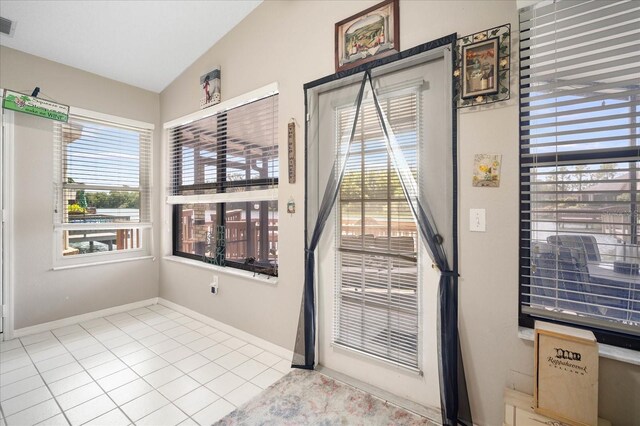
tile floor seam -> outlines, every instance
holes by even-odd
[[[26,345],[20,339],[20,343],[25,351],[31,362],[34,366],[38,372],[38,374],[43,383],[49,393],[62,414],[69,425],[71,424],[65,412],[62,408],[59,403],[56,399],[48,384],[43,378],[41,372],[37,368],[36,364],[26,349]],[[12,416],[36,406],[50,400],[48,398],[47,400],[39,402],[31,406],[27,407],[12,414]],[[39,423],[43,422],[58,415],[59,414],[54,415],[40,421]],[[49,331],[52,336],[54,336],[59,343],[62,344],[53,333]],[[8,424],[7,420],[6,422],[7,417],[5,415],[5,423]]]
[[[47,372],[38,368],[31,355],[26,349],[26,345],[19,338],[20,346],[25,352],[58,408],[67,422],[71,424],[66,412],[103,396],[99,395],[63,410],[57,398],[89,384],[93,382],[115,407],[88,420],[84,420],[82,424],[93,421],[102,416],[117,410],[132,424],[136,424],[121,407],[155,391],[168,403],[144,414],[137,422],[169,406],[173,406],[186,417],[182,422],[189,420],[198,423],[195,419],[198,413],[208,409],[220,399],[235,409],[257,396],[256,393],[237,407],[227,396],[248,384],[262,391],[266,389],[252,381],[267,371],[272,370],[278,374],[287,374],[273,367],[285,359],[262,348],[191,317],[178,312],[161,304],[149,306],[163,306],[162,313],[147,307],[95,319],[67,326],[79,328],[59,336],[52,330],[48,331],[55,341],[64,348],[65,353],[49,357],[38,361],[43,362],[68,354],[73,361],[46,371],[50,371],[70,365],[75,362],[80,366],[81,371],[75,374],[85,373],[92,381],[55,396],[42,374]],[[104,351],[82,358],[75,354],[64,344],[60,338],[83,331],[87,335],[67,342],[71,344],[85,338],[90,338],[103,347]],[[207,401],[206,405],[190,415],[175,402],[202,389],[218,397],[212,402]],[[114,399],[109,393],[128,385],[141,379],[151,389],[120,405]],[[183,395],[173,398],[167,397],[158,389],[185,377],[197,383],[196,387]],[[238,386],[234,386],[221,395],[206,386],[226,374],[231,374],[242,381]],[[177,370],[180,374],[173,379],[156,387],[145,377],[170,366]],[[107,391],[103,384],[98,382],[125,371],[130,370],[136,378]],[[189,374],[211,364],[221,369],[222,373],[202,383]],[[125,367],[97,379],[88,371],[117,360],[122,363]],[[239,375],[232,370],[252,361],[265,368],[248,378]],[[161,360],[167,365],[142,375],[132,367],[157,358]],[[178,368],[176,364],[195,355],[205,358],[207,362],[194,369],[185,372],[182,368]],[[116,359],[88,368],[80,361],[104,353],[108,353]],[[143,350],[154,352],[155,356],[131,365],[124,361],[123,358]],[[202,355],[203,351],[220,345],[229,352],[212,360],[207,356]],[[119,356],[113,351],[122,346],[136,342],[141,348]],[[162,353],[155,352],[151,347],[170,340],[178,346]],[[175,350],[179,350],[187,354],[171,362],[161,355]],[[197,350],[188,346],[204,338],[209,339],[214,344]],[[235,366],[235,362],[222,362],[233,367],[229,368],[216,362],[222,358],[234,354],[227,359],[235,358],[243,360]],[[147,338],[159,334],[167,338],[148,346],[141,340],[154,341]],[[200,337],[182,343],[174,338],[186,334],[193,336],[196,334]],[[273,365],[261,362],[255,358],[259,356],[278,359]],[[166,333],[177,327],[185,327],[184,332],[173,337]],[[117,339],[121,341],[133,340],[116,346],[104,344]],[[48,338],[30,344],[40,344],[45,348]],[[160,325],[170,321],[172,326],[166,329]],[[0,405],[0,413],[6,423],[6,416]],[[136,327],[128,331],[124,329],[128,325]],[[104,335],[115,336],[108,339],[100,339]],[[52,384],[72,376],[71,374],[58,380]],[[46,421],[58,415],[57,414],[39,422]],[[77,353],[83,347],[73,350]],[[131,333],[137,333],[140,337],[136,337]],[[33,407],[28,407],[18,412],[20,412]],[[246,353],[239,350],[245,348]],[[242,397],[238,398],[233,398],[242,401]],[[154,327],[159,325],[161,330]],[[138,312],[134,316],[131,312]],[[95,336],[91,330],[97,332]],[[218,334],[220,339],[214,338]],[[148,330],[140,332],[143,328]],[[143,319],[137,318],[144,315]],[[157,320],[164,318],[161,322]],[[224,343],[229,341],[230,345]],[[40,402],[34,406],[44,403]]]
[[[83,372],[85,372],[100,389],[111,401],[116,407],[116,409],[121,408],[110,397],[107,393],[93,376],[89,372],[76,356],[70,351],[66,347],[52,331],[52,335],[66,348],[68,352],[80,366]],[[72,425],[72,423],[67,416],[66,412],[72,409],[80,406],[102,396],[103,395],[99,395],[82,402],[79,404],[64,411],[61,406],[56,397],[62,395],[66,394],[86,385],[81,385],[59,395],[53,395],[53,392],[51,392],[56,403],[58,405],[62,412],[69,425]],[[87,423],[94,420],[102,415],[112,411],[111,409],[105,413],[102,413],[82,423],[83,424]],[[79,323],[77,324],[84,329],[88,333],[95,338],[95,336],[91,335],[90,331],[86,329]],[[130,419],[127,417],[128,421]]]
[[[108,393],[98,381],[99,379],[95,379],[89,372],[87,368],[81,363],[79,358],[70,351],[68,352],[75,360],[80,366],[85,373],[91,378],[93,383],[97,385],[103,393],[103,394],[107,396],[111,402],[115,405],[116,409],[123,413],[123,414],[131,424],[135,424],[120,407],[111,397]],[[80,406],[102,396],[103,395],[99,395],[84,401],[77,405],[73,407],[69,408],[69,410]],[[105,414],[109,413],[115,409],[111,409],[106,412],[101,413],[95,417],[89,419],[82,423],[83,424],[90,422]],[[85,328],[81,323],[78,323],[79,326],[92,337],[95,338],[91,333],[89,329]],[[82,385],[63,393],[57,396],[63,395],[86,385]],[[69,425],[72,425],[71,421],[67,417],[65,410],[62,410],[66,420],[68,421]],[[111,352],[116,358],[122,362],[118,357],[105,346],[103,345],[107,351]],[[63,409],[58,402],[54,394],[54,399],[60,408]],[[97,367],[106,363],[95,366],[91,368]],[[58,340],[58,336],[52,333]],[[117,373],[122,370],[112,373],[113,374]],[[103,377],[104,378],[110,376],[110,375]],[[102,343],[100,340],[99,342],[101,345]],[[60,343],[64,345],[65,345],[61,342]],[[105,319],[107,321],[110,323],[109,321]],[[104,318],[105,317],[99,317]]]
[[[5,418],[6,420],[6,417],[4,413],[4,411],[1,405],[0,406],[0,418],[1,418],[3,423],[1,424],[5,425],[6,423]]]
[[[120,370],[112,373],[99,379],[95,379],[83,365],[81,365],[85,371],[100,388],[116,407],[127,419],[131,424],[135,425],[135,423],[123,409],[122,411],[122,406],[117,403],[109,394],[98,381],[99,380],[106,378],[123,370]],[[114,356],[121,362],[138,377],[143,380],[145,379],[141,376],[127,364],[116,354],[110,349],[105,346],[106,351],[110,352]],[[104,317],[100,317],[107,321],[107,322],[123,332],[130,337],[134,339],[134,341],[139,343],[139,339],[130,335],[130,334],[120,328],[120,327]],[[157,389],[146,381],[144,382],[150,385],[154,389],[137,397],[132,400],[127,402],[128,403],[143,396]],[[87,421],[86,423],[90,422],[103,415],[109,413],[114,410],[109,410],[108,412],[102,413],[96,417]],[[94,337],[91,333],[89,329],[85,328],[82,324],[79,324],[82,328]],[[109,391],[110,392],[128,384],[132,382],[128,382]],[[85,400],[81,405],[87,402],[89,402]]]
[[[144,393],[145,394],[140,395],[129,401],[128,401],[121,406],[116,403],[106,391],[105,392],[107,395],[121,412],[125,415],[130,422],[134,425],[136,424],[129,416],[121,407],[138,399],[154,391],[158,392],[164,398],[168,400],[169,404],[164,405],[153,411],[147,414],[140,419],[137,420],[141,420],[146,417],[163,408],[167,405],[172,405],[179,409],[181,412],[187,416],[187,418],[191,419],[191,416],[190,416],[179,407],[172,401],[167,398],[159,392],[157,387],[150,383],[141,375],[136,371],[132,369],[132,366],[130,366],[121,359],[118,355],[114,353],[108,348],[106,349],[111,352],[115,357],[126,365],[128,366],[126,367],[135,373],[138,378],[142,380],[150,386],[151,386],[152,390],[149,391]],[[116,324],[105,318],[106,320],[122,331],[130,337],[134,339],[134,341],[140,343],[140,339],[133,336],[132,336],[124,330],[123,330]],[[132,382],[128,382],[111,390],[109,392],[113,391],[117,389],[130,383]],[[175,340],[164,333],[156,330],[159,333],[161,333],[168,337],[168,340]],[[156,353],[156,357],[159,357],[163,359],[160,354]],[[143,343],[143,345],[145,349],[150,349],[145,345]],[[156,371],[149,373],[146,375],[154,373]],[[170,363],[169,365],[174,365],[174,363]],[[99,387],[101,385],[100,384],[96,382],[97,383]],[[149,326],[152,328],[156,329],[152,326]],[[142,362],[135,364],[136,365],[141,363]],[[133,315],[130,316],[134,317]],[[144,321],[140,321],[143,322],[144,324]],[[179,324],[175,325],[178,326]],[[185,345],[180,344],[183,346]],[[173,380],[177,380],[177,377],[176,379]],[[169,320],[168,317],[167,320]],[[141,361],[144,362],[146,361]],[[160,370],[155,370],[158,371]],[[182,374],[185,375],[187,374]]]

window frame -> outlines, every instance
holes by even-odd
[[[269,214],[269,206],[262,203],[278,202],[278,190],[280,169],[277,177],[237,180],[227,181],[226,176],[226,138],[224,143],[216,146],[217,156],[222,167],[216,167],[216,178],[215,182],[173,186],[169,177],[167,186],[172,192],[176,188],[191,190],[215,189],[215,195],[223,199],[219,201],[212,201],[208,204],[216,204],[216,226],[224,225],[226,208],[229,203],[261,203],[261,207]],[[277,83],[274,83],[248,93],[164,124],[167,140],[165,151],[168,157],[164,165],[171,174],[171,130],[191,122],[217,115],[217,120],[226,120],[227,111],[235,109],[266,98],[279,95]],[[171,227],[169,247],[169,255],[194,260],[221,268],[228,268],[242,270],[271,277],[278,277],[279,262],[276,260],[274,272],[270,273],[261,265],[253,265],[226,259],[224,265],[217,265],[201,255],[179,251],[179,239],[181,212],[181,206],[190,204],[188,200],[178,203],[167,203],[169,213],[171,217]],[[272,196],[249,201],[237,200],[227,190],[232,188],[257,186],[262,188],[245,191],[244,194],[263,192],[266,196],[268,191]],[[230,194],[229,198],[225,199],[223,194]],[[279,162],[280,151],[275,159]],[[278,137],[276,128],[274,137]],[[275,145],[280,145],[278,140]]]
[[[155,124],[71,106],[69,113],[69,119],[93,121],[105,126],[126,127],[138,132],[147,131],[149,135],[146,176],[143,176],[143,167],[139,165],[140,183],[138,190],[141,199],[140,208],[140,218],[149,217],[149,222],[120,223],[113,229],[139,230],[141,235],[139,241],[140,247],[127,249],[86,253],[78,255],[68,256],[63,255],[63,240],[64,232],[75,228],[66,226],[70,223],[65,223],[62,219],[63,212],[57,213],[56,210],[64,208],[64,195],[65,187],[62,181],[63,177],[62,163],[64,154],[61,149],[59,158],[56,152],[57,147],[54,143],[54,162],[53,221],[53,266],[54,270],[105,263],[134,260],[153,256],[152,236],[153,230],[153,215],[154,211],[152,202],[153,174],[153,148]],[[142,202],[142,194],[146,191],[148,205]],[[55,134],[60,123],[54,122],[53,127],[54,138]],[[64,143],[61,139],[60,143]]]
[[[532,122],[525,119],[531,115],[522,109],[530,105],[526,100],[536,92],[523,93],[521,89],[530,88],[529,84],[520,83],[518,124],[519,132],[519,230],[518,241],[519,245],[518,310],[518,323],[519,327],[535,328],[535,321],[540,320],[588,330],[592,331],[599,343],[633,350],[640,351],[640,335],[598,327],[598,325],[572,320],[567,316],[560,318],[550,315],[545,315],[527,312],[523,312],[523,307],[529,303],[529,287],[531,283],[530,273],[531,267],[531,241],[533,231],[524,227],[524,223],[531,223],[531,215],[528,211],[532,210],[531,193],[525,194],[525,187],[531,189],[529,171],[538,167],[536,163],[549,163],[553,162],[571,167],[592,164],[634,163],[638,162],[638,147],[616,148],[580,151],[580,147],[570,151],[558,151],[536,154],[535,161],[527,160],[525,156],[530,154],[530,148],[523,147],[522,138],[533,134],[528,130],[523,130],[523,118],[528,124]],[[521,70],[530,69],[529,65],[522,65],[523,61],[529,59],[528,55],[523,57],[522,53],[532,47],[519,47],[519,64]],[[638,212],[638,202],[634,202],[630,199],[629,204],[631,212]],[[630,188],[639,183],[640,179],[636,175],[630,183]],[[631,231],[639,225],[635,222],[630,227]],[[632,242],[635,238],[637,244],[638,235],[631,235]],[[528,10],[536,7],[532,5]]]

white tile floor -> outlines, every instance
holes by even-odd
[[[289,371],[290,361],[280,357],[161,305],[151,306],[5,342],[0,342],[0,425],[130,425],[210,425],[258,394]]]

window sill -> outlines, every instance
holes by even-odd
[[[116,259],[112,260],[91,262],[60,266],[56,266],[51,269],[54,271],[73,269],[94,266],[119,263],[134,261],[151,259],[155,260],[154,256],[149,255],[147,256],[141,256],[129,258]]]
[[[173,262],[196,267],[229,275],[243,278],[267,284],[276,285],[278,282],[278,277],[269,276],[239,269],[218,266],[195,260],[172,255],[168,256],[164,256],[162,260],[167,260]]]
[[[622,362],[628,363],[634,365],[640,365],[640,352],[632,350],[599,343],[598,345],[599,349],[599,355],[604,358],[607,358]],[[534,341],[534,329],[523,327],[518,327],[518,337],[523,340]]]

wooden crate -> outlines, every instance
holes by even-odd
[[[556,419],[575,426],[598,426],[598,365],[599,357],[597,341],[590,331],[536,321],[534,342],[534,412]]]
[[[533,397],[529,395],[510,389],[505,389],[504,395],[505,407],[505,411],[504,426],[541,426],[545,425],[562,426],[569,426],[567,423],[561,422],[534,412],[533,409]],[[611,426],[611,424],[607,419],[598,418],[598,426]]]

